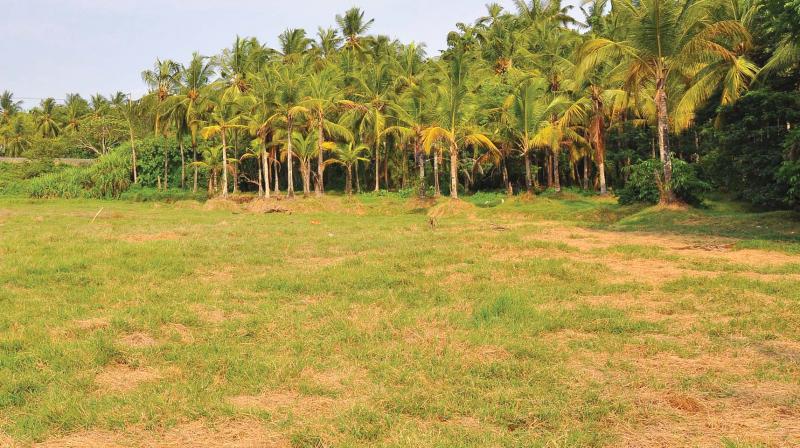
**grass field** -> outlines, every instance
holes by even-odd
[[[0,446],[339,446],[538,447],[649,446],[787,447],[800,445],[800,220],[790,213],[751,214],[727,202],[712,203],[707,211],[624,208],[609,201],[567,194],[524,201],[484,195],[462,202],[423,203],[392,197],[331,198],[273,202],[270,206],[180,203],[0,200]],[[247,209],[286,209],[292,213],[255,213]]]

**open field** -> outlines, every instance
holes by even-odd
[[[728,203],[713,203],[708,211],[624,208],[605,200],[566,195],[560,198],[540,197],[528,202],[483,197],[464,202],[421,203],[394,197],[327,198],[278,201],[260,209],[291,209],[292,213],[257,213],[219,204],[0,199],[0,446],[344,446],[535,447],[614,446],[785,447],[800,446],[800,220],[790,213],[749,214]]]

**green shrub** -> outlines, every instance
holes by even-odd
[[[660,160],[650,159],[631,166],[628,182],[620,192],[619,200],[620,204],[627,205],[635,203],[648,203],[653,204],[658,203],[660,197],[658,185],[656,181],[656,175],[663,172],[663,165]],[[672,164],[673,169],[671,187],[677,198],[682,201],[692,205],[701,205],[704,196],[710,189],[710,185],[698,178],[694,166],[679,159],[673,159]]]
[[[96,163],[87,168],[87,172],[86,181],[83,186],[87,191],[89,196],[97,198],[105,198],[112,197],[117,198],[131,185],[131,161],[126,151],[118,148],[99,158]]]
[[[85,196],[83,186],[86,180],[86,169],[77,167],[69,167],[62,170],[50,173],[31,179],[27,186],[28,193],[31,197],[38,198],[76,198]]]
[[[57,171],[60,167],[56,166],[49,160],[41,160],[39,161],[31,161],[18,164],[4,163],[0,163],[0,194],[8,195],[21,194],[25,193],[28,180],[45,174]]]
[[[88,167],[69,167],[31,179],[27,188],[28,193],[31,197],[40,198],[74,198],[83,197],[102,198],[119,197],[130,185],[131,168],[129,158],[124,151],[117,149],[97,159],[95,163]]]
[[[162,202],[173,202],[185,200],[190,200],[205,201],[207,198],[207,192],[203,189],[199,189],[197,193],[194,193],[190,190],[177,189],[159,190],[149,187],[145,187],[139,184],[133,185],[120,196],[121,199],[138,202],[149,202],[153,201]]]

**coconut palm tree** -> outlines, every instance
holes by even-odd
[[[393,105],[391,98],[393,92],[394,80],[389,65],[382,61],[377,61],[364,68],[355,79],[357,89],[354,95],[357,101],[344,101],[340,103],[346,107],[347,111],[342,118],[361,138],[363,142],[368,142],[372,145],[375,164],[375,184],[374,191],[380,191],[380,151],[383,139],[388,109]]]
[[[547,122],[552,112],[548,98],[548,81],[541,77],[525,77],[505,101],[505,108],[509,111],[512,118],[511,127],[516,141],[524,161],[525,171],[525,186],[528,193],[533,193],[533,184],[531,166],[531,160],[532,152],[536,149],[533,143],[533,138]]]
[[[684,104],[677,106],[685,113],[679,119],[686,123],[688,113],[703,103],[720,85],[719,69],[723,66],[730,71],[727,77],[731,84],[724,94],[734,97],[742,91],[743,83],[754,74],[753,66],[737,53],[736,48],[751,41],[746,28],[737,20],[712,20],[712,14],[716,1],[699,2],[692,0],[622,0],[614,3],[613,13],[626,25],[624,36],[617,38],[598,37],[588,40],[581,49],[582,69],[595,66],[606,60],[619,58],[622,62],[626,89],[630,94],[638,95],[645,90],[652,90],[660,160],[663,166],[661,185],[661,201],[665,203],[673,202],[675,198],[671,188],[672,166],[669,144],[670,119],[669,98],[685,89]],[[687,89],[685,79],[694,79]],[[725,61],[739,61],[732,64],[720,64]]]
[[[207,120],[203,122],[203,126],[201,132],[202,137],[207,140],[215,136],[219,135],[221,139],[222,167],[222,194],[224,198],[228,198],[228,171],[233,169],[229,164],[227,152],[228,147],[227,142],[227,132],[230,130],[247,128],[242,124],[243,116],[239,113],[242,108],[240,102],[233,102],[221,101],[213,106],[214,108]]]
[[[310,128],[314,129],[317,134],[316,142],[318,146],[317,151],[317,169],[315,187],[315,194],[320,195],[324,194],[324,171],[325,167],[324,158],[325,149],[323,145],[326,136],[342,138],[349,141],[353,139],[352,133],[345,127],[327,119],[328,115],[336,110],[344,97],[344,90],[342,86],[343,79],[338,69],[334,66],[329,65],[321,70],[310,75],[306,87],[306,96],[301,105],[309,111],[307,116]]]
[[[193,161],[197,161],[197,136],[203,115],[208,109],[208,89],[215,70],[214,64],[206,57],[194,52],[188,66],[180,65],[178,92],[170,98],[165,106],[167,115],[172,118],[179,134],[188,134],[192,145]],[[182,161],[182,189],[185,185],[185,169],[183,139],[178,138]],[[193,177],[193,191],[197,191],[198,172],[195,166]]]
[[[468,62],[468,56],[463,49],[456,48],[443,63],[439,64],[440,76],[438,94],[438,125],[429,127],[424,131],[423,140],[423,148],[428,154],[438,142],[445,142],[449,149],[450,161],[450,198],[458,199],[459,150],[466,146],[475,146],[487,148],[496,151],[496,147],[487,136],[475,130],[471,123],[468,114],[469,103],[471,99],[467,84]]]
[[[201,160],[192,162],[191,166],[208,171],[208,182],[207,186],[209,195],[215,194],[219,188],[219,174],[222,173],[224,178],[226,170],[230,172],[232,167],[226,165],[223,155],[223,146],[212,146],[203,150],[201,156]],[[226,189],[223,189],[223,195],[226,195]]]
[[[88,102],[82,98],[79,94],[67,94],[64,105],[66,122],[64,128],[65,131],[70,132],[78,132],[80,129],[80,121],[88,114],[90,110]]]
[[[50,138],[58,136],[61,131],[61,127],[56,118],[57,104],[53,98],[47,98],[42,100],[39,107],[33,111],[36,128],[41,134],[43,138]]]
[[[346,171],[345,192],[350,197],[353,191],[353,168],[360,162],[367,162],[370,160],[362,155],[369,151],[369,146],[362,144],[356,144],[351,141],[346,143],[339,144],[334,146],[335,158],[326,160],[326,164],[336,163],[344,166]]]
[[[162,106],[169,96],[174,94],[179,83],[180,68],[178,64],[168,59],[164,60],[157,59],[152,69],[143,71],[141,75],[143,80],[147,85],[151,92],[145,97],[145,102],[153,102],[154,124],[154,131],[157,135],[160,131],[160,118],[163,112]]]
[[[299,67],[292,65],[280,64],[272,68],[267,76],[271,78],[271,82],[274,83],[275,94],[272,98],[272,106],[273,114],[265,120],[264,126],[282,129],[285,133],[285,150],[287,162],[287,197],[294,197],[293,162],[292,137],[298,120],[311,114],[309,109],[301,105],[303,94],[303,74]]]
[[[374,23],[374,19],[365,20],[365,13],[356,6],[346,11],[344,15],[337,15],[335,20],[345,38],[345,42],[344,47],[350,51],[364,52],[363,36],[371,27]]]
[[[306,197],[310,194],[311,182],[311,160],[317,155],[320,146],[324,145],[324,142],[318,145],[317,138],[317,133],[311,132],[304,136],[301,132],[294,132],[292,136],[292,146],[293,156],[297,158],[300,164],[300,170],[303,186],[303,192]]]
[[[402,144],[412,143],[415,163],[418,169],[418,196],[423,199],[426,194],[425,158],[431,151],[426,152],[423,143],[425,131],[433,116],[431,108],[433,102],[432,95],[427,86],[419,83],[411,86],[402,94],[390,111],[392,118],[397,124],[387,127],[383,133],[388,134],[393,134],[397,136]]]
[[[15,101],[13,93],[5,89],[0,96],[0,125],[6,124],[10,123],[11,118],[18,112],[21,110],[22,101]]]
[[[304,29],[292,28],[286,30],[279,35],[280,53],[284,63],[289,63],[291,64],[299,62],[314,40],[308,38]]]

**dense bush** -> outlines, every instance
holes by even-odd
[[[152,201],[165,202],[174,202],[184,200],[193,200],[204,201],[208,199],[207,192],[203,189],[199,189],[197,193],[187,190],[177,188],[173,188],[166,190],[160,190],[150,187],[144,187],[138,184],[133,185],[120,196],[121,199],[139,202],[148,202]]]
[[[55,171],[59,168],[53,164],[51,160],[41,160],[39,161],[32,161],[18,164],[4,163],[0,163],[0,194],[23,194],[28,180]]]
[[[30,196],[38,198],[70,198],[85,197],[100,198],[119,197],[130,185],[130,175],[131,171],[130,160],[126,152],[119,150],[115,150],[101,157],[92,165],[88,167],[69,167],[34,178],[28,184],[28,192]]]
[[[660,198],[656,177],[663,169],[661,161],[656,159],[648,159],[630,167],[630,173],[627,184],[620,192],[619,200],[620,204],[645,203],[656,204]],[[679,200],[692,205],[701,205],[704,195],[711,189],[709,184],[699,179],[694,166],[679,159],[673,159],[672,163],[673,169],[671,188]]]
[[[86,181],[87,170],[85,168],[73,167],[67,167],[65,169],[34,178],[28,184],[27,189],[30,196],[37,198],[76,198],[85,196],[85,192],[83,186]]]
[[[749,93],[733,105],[722,108],[718,127],[708,127],[707,134],[713,149],[700,159],[704,176],[723,190],[759,208],[784,208],[789,203],[790,187],[784,176],[778,175],[787,159],[787,148],[790,138],[790,129],[800,124],[800,92],[778,92],[766,90],[757,90]]]
[[[168,186],[180,186],[180,170],[181,162],[179,146],[175,138],[159,137],[142,138],[136,142],[138,177],[139,183],[146,187],[157,187],[160,178],[163,186],[164,178],[164,170],[165,150],[168,164]],[[118,148],[130,156],[131,152],[129,143],[125,143]],[[191,151],[189,145],[185,145],[187,164],[191,162]]]

